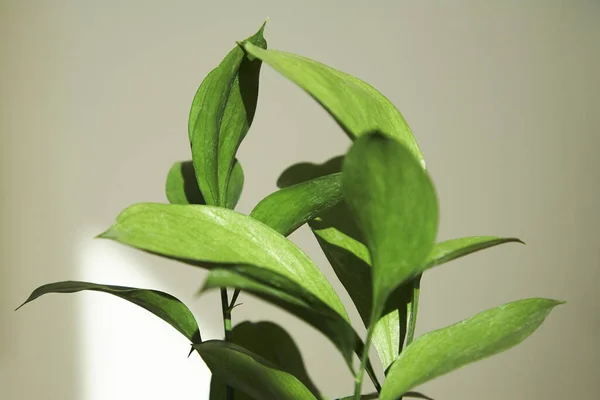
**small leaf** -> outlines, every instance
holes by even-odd
[[[250,215],[260,221],[274,229],[283,235],[287,236],[308,221],[334,206],[341,201],[341,174],[337,173],[318,178],[279,190],[266,197],[254,208]]]
[[[236,159],[232,170],[230,179],[228,184],[227,193],[227,202],[226,207],[234,210],[241,196],[244,183],[244,175],[242,167],[240,162]]]
[[[232,331],[233,342],[251,352],[276,365],[282,370],[291,374],[300,380],[315,396],[320,397],[319,393],[316,387],[309,377],[304,364],[301,353],[293,339],[285,329],[278,325],[272,322],[263,321],[255,323],[246,321],[235,326]],[[216,378],[211,381],[211,391],[210,398],[214,400],[221,400],[225,398],[225,384]],[[252,399],[243,393],[235,393],[235,400],[249,400]]]
[[[166,194],[167,198],[171,204],[206,204],[199,189],[197,180],[196,179],[192,161],[181,161],[173,164],[168,173],[166,184]]]
[[[317,399],[306,386],[291,374],[282,370],[274,364],[234,343],[215,340],[211,340],[194,346],[215,377],[237,390],[241,391],[258,400],[267,400],[278,399],[282,400]]]
[[[201,338],[197,323],[191,311],[180,301],[176,298],[166,293],[154,290],[142,289],[128,287],[105,285],[86,282],[70,281],[64,281],[48,284],[40,287],[33,291],[29,297],[19,308],[45,294],[52,293],[73,293],[86,290],[107,293],[121,298],[139,306],[150,312],[169,324],[182,334],[193,343],[201,343]]]
[[[360,138],[355,142],[346,157],[343,168],[343,191],[346,201],[371,255],[373,283],[373,309],[372,318],[378,318],[389,295],[401,284],[420,274],[425,266],[425,261],[434,246],[438,222],[437,201],[434,188],[429,176],[406,147],[399,142],[379,134],[371,134]]]
[[[295,164],[287,168],[280,176],[277,181],[277,186],[280,188],[284,188],[306,182],[310,180],[322,177],[328,175],[341,172],[344,156],[337,156],[328,160],[322,164],[317,164],[306,162]]]
[[[252,122],[256,110],[261,62],[255,59],[251,60],[240,46],[236,46],[214,70],[209,73],[200,86],[193,100],[188,123],[189,138],[192,146],[192,157],[200,189],[207,203],[224,207],[236,202],[227,198],[230,178],[234,167],[234,158],[240,143],[246,135]],[[244,41],[265,49],[266,42],[263,36],[264,24],[258,32]]]
[[[514,302],[490,309],[449,327],[430,332],[417,339],[402,352],[390,368],[380,395],[380,400],[395,400],[412,388],[468,364],[504,351],[520,343],[536,330],[555,306],[560,305],[560,301],[538,298],[532,298]]]
[[[427,264],[429,268],[442,264],[472,253],[478,251],[506,243],[514,242],[523,243],[520,239],[514,238],[505,238],[490,236],[475,236],[449,240],[442,242],[436,244],[428,258]]]
[[[209,267],[216,264],[225,265],[252,265],[274,271],[287,277],[301,286],[333,309],[344,318],[348,319],[344,306],[330,284],[317,267],[297,246],[276,231],[250,217],[225,208],[208,206],[143,203],[129,207],[118,216],[114,225],[99,237],[115,240],[123,244],[153,253],[187,262],[199,266]]]
[[[405,145],[408,150],[424,165],[423,156],[409,127],[403,117],[393,104],[383,95],[367,83],[357,78],[310,59],[296,55],[276,50],[266,50],[247,42],[242,45],[249,54],[261,60],[303,89],[322,105],[353,140],[372,131],[379,131],[396,139]]]

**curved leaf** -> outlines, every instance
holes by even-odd
[[[192,157],[200,189],[207,203],[224,207],[234,201],[226,199],[236,151],[247,133],[254,117],[257,103],[259,75],[261,64],[260,60],[248,58],[241,47],[236,46],[215,69],[208,74],[200,86],[193,100],[188,123],[189,138],[192,146]],[[244,41],[266,49],[266,42],[263,36],[264,24],[259,31]]]
[[[343,189],[344,197],[364,239],[372,259],[373,291],[373,309],[372,318],[377,318],[391,292],[401,284],[420,274],[425,266],[425,261],[434,246],[438,221],[437,201],[433,185],[428,175],[406,147],[399,142],[379,134],[371,134],[359,138],[352,147],[346,157],[343,168]]]
[[[413,398],[427,400],[433,400],[433,399],[419,392],[408,392],[403,395],[403,398]],[[379,394],[377,393],[373,393],[371,394],[365,395],[361,395],[360,399],[363,400],[374,400],[379,398]],[[348,396],[337,400],[353,400],[355,396]]]
[[[341,172],[344,155],[334,157],[321,164],[316,164],[308,162],[304,162],[292,165],[282,172],[277,181],[277,186],[280,188],[284,188],[306,182],[310,180],[322,177],[328,175]]]
[[[563,302],[540,298],[532,298],[509,303],[490,309],[451,326],[430,332],[417,339],[402,352],[390,368],[380,395],[380,400],[394,400],[412,388],[468,364],[502,352],[520,343],[533,333],[541,324],[554,307]]]
[[[473,237],[466,237],[457,239],[453,239],[437,243],[428,257],[427,268],[431,268],[469,254],[478,251],[506,243],[515,242],[524,244],[520,239],[514,238],[504,238],[492,236],[475,236]]]
[[[211,264],[252,265],[271,270],[281,274],[296,282],[345,318],[348,319],[344,306],[328,281],[310,259],[293,243],[269,227],[250,217],[225,208],[208,206],[141,203],[128,208],[119,215],[114,225],[100,236],[143,250],[168,257],[203,265]]]
[[[235,159],[230,179],[228,183],[227,192],[227,202],[226,207],[234,210],[241,196],[244,183],[244,175],[243,170],[241,164],[239,160]]]
[[[215,340],[211,340],[194,346],[215,377],[230,386],[245,393],[258,400],[266,400],[279,399],[283,400],[316,399],[307,387],[295,377],[274,364],[234,343]]]
[[[34,290],[29,297],[19,308],[45,294],[52,293],[73,293],[86,290],[107,293],[121,298],[139,306],[150,312],[169,324],[182,334],[193,343],[201,343],[201,337],[197,323],[191,311],[180,301],[176,298],[166,293],[154,290],[117,286],[105,285],[86,282],[72,281],[63,281],[44,285]]]
[[[250,215],[254,218],[269,226],[285,236],[287,236],[308,221],[334,206],[341,201],[341,174],[337,173],[318,178],[279,190],[266,197],[254,208]]]
[[[201,192],[200,192],[196,178],[192,161],[181,161],[173,164],[168,173],[166,183],[166,196],[171,204],[205,204],[205,202]]]
[[[247,321],[235,326],[232,331],[232,338],[234,343],[276,365],[285,371],[291,374],[300,380],[316,397],[320,397],[318,390],[308,375],[299,349],[290,334],[282,327],[272,322],[263,321],[255,323]],[[225,384],[221,381],[215,378],[211,380],[211,389],[210,398],[213,400],[221,400],[225,398]],[[235,400],[250,400],[251,398],[243,393],[235,393]]]
[[[401,114],[387,98],[367,83],[357,78],[310,59],[296,55],[276,50],[266,50],[247,42],[242,45],[249,54],[261,60],[306,91],[326,109],[352,139],[373,131],[379,131],[396,139],[404,144],[414,156],[424,165],[423,156],[413,135],[408,125]]]

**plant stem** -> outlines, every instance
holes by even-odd
[[[375,323],[371,322],[369,325],[361,359],[360,367],[357,375],[355,379],[355,385],[354,400],[360,400],[365,369],[367,364],[370,346],[374,329]],[[377,321],[378,318],[373,318],[372,321]],[[372,312],[372,316],[375,316],[376,314]]]
[[[407,332],[406,347],[413,341],[416,326],[418,310],[420,290],[420,285],[421,275],[420,275],[414,279],[412,283],[413,288],[412,293],[411,301],[410,312],[408,319],[408,327]]]
[[[228,295],[226,288],[221,288],[221,299],[223,318],[224,327],[225,341],[231,342],[232,338],[231,333],[232,329],[231,316],[231,310],[229,306]],[[234,393],[233,388],[228,385],[226,387],[226,400],[234,400]]]

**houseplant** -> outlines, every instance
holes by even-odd
[[[99,236],[210,271],[201,291],[221,290],[224,340],[203,341],[196,320],[187,307],[173,296],[159,291],[71,281],[49,284],[36,289],[25,303],[47,293],[70,293],[88,289],[112,294],[147,309],[182,333],[213,372],[212,398],[311,399],[322,397],[308,376],[293,340],[285,330],[274,323],[240,324],[232,327],[232,313],[241,289],[291,312],[327,336],[348,363],[349,398],[361,398],[363,379],[370,378],[378,391],[362,398],[396,399],[405,396],[424,396],[410,391],[420,384],[462,366],[514,346],[531,334],[559,301],[535,298],[518,301],[490,309],[462,322],[413,338],[417,318],[420,277],[426,270],[478,250],[518,240],[513,238],[471,237],[436,243],[438,212],[435,191],[418,146],[402,115],[384,96],[363,81],[303,57],[267,49],[262,27],[256,34],[238,44],[203,81],[192,103],[188,127],[193,160],[175,163],[167,174],[166,193],[170,204],[136,204],[119,214],[114,225]],[[263,61],[308,92],[334,118],[353,143],[348,153],[319,165],[298,163],[285,171],[277,182],[281,189],[261,201],[248,216],[233,211],[243,188],[243,170],[235,155],[252,122],[257,104],[259,76]],[[363,341],[350,324],[344,305],[315,264],[286,237],[307,222],[356,307],[368,332]],[[367,353],[373,344],[386,375],[378,378]]]

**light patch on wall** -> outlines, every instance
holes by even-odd
[[[188,358],[189,342],[169,325],[145,310],[124,300],[102,293],[87,293],[82,296],[80,312],[80,373],[81,399],[86,400],[126,400],[137,399],[154,400],[177,399],[208,399],[208,389],[210,381],[210,372],[196,353]],[[169,288],[161,287],[149,275],[147,270],[130,254],[130,250],[106,241],[84,239],[77,248],[80,268],[80,280],[117,285],[156,289],[169,292]],[[92,235],[82,235],[88,239]]]

